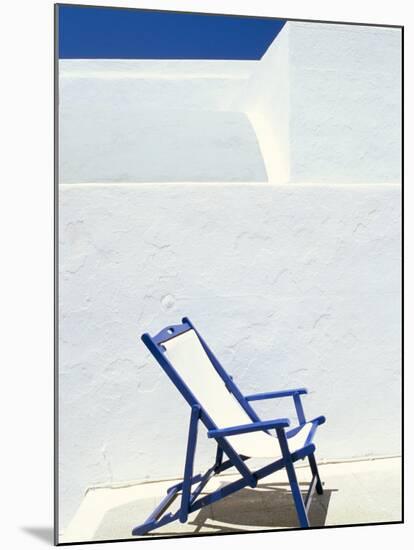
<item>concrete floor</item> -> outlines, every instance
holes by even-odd
[[[324,495],[314,495],[309,513],[311,526],[320,526],[401,521],[401,458],[385,458],[380,459],[321,464],[319,468],[324,485]],[[216,503],[190,515],[187,524],[175,522],[147,534],[145,538],[163,535],[184,535],[202,533],[238,532],[271,529],[284,529],[298,527],[297,520],[285,472],[278,472],[263,480],[256,489],[246,488]],[[133,483],[91,488],[87,492],[72,521],[60,538],[60,542],[94,541],[131,538],[131,529],[145,520],[166,493],[166,489],[174,484],[175,480]],[[208,483],[204,490],[205,494],[239,477],[223,474]],[[305,493],[310,479],[310,472],[304,461],[298,464],[297,471],[298,478]],[[168,511],[174,512],[180,506],[178,497]]]

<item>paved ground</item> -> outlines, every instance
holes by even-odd
[[[314,495],[309,513],[311,525],[316,526],[397,521],[401,520],[401,458],[389,458],[320,465],[320,472],[324,485],[324,495]],[[146,537],[165,535],[182,535],[202,533],[238,532],[255,530],[295,528],[298,524],[286,476],[283,472],[278,472],[261,482],[256,489],[246,488],[212,505],[190,515],[188,523],[184,524],[176,522],[149,533]],[[74,518],[62,536],[60,542],[92,541],[131,538],[131,529],[145,519],[166,493],[166,489],[176,482],[170,480],[153,482],[91,488],[87,492]],[[207,483],[204,494],[237,478],[237,476],[223,474]],[[309,467],[298,467],[296,472],[305,493],[310,476]],[[180,503],[178,497],[169,511],[174,512]]]

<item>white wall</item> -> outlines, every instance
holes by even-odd
[[[300,23],[288,22],[260,62],[244,61],[60,60],[60,181],[67,183],[92,182],[227,181],[247,181],[353,183],[396,183],[401,179],[401,30],[388,28]]]
[[[401,30],[370,27],[297,23],[289,27],[290,105],[290,122],[291,181],[355,182],[400,182],[401,171]]]
[[[316,49],[319,41],[326,43],[326,31],[306,31],[303,24],[288,24],[260,63],[188,64],[178,79],[175,63],[145,64],[130,62],[65,62],[60,88],[61,182],[59,193],[59,320],[60,326],[59,393],[60,515],[63,528],[72,516],[86,488],[95,483],[181,475],[189,409],[138,338],[145,331],[154,332],[187,314],[194,321],[244,392],[251,392],[305,385],[311,390],[304,402],[309,415],[325,414],[328,420],[318,436],[318,455],[326,459],[397,454],[400,450],[400,235],[401,201],[396,134],[400,119],[394,100],[400,91],[395,69],[399,54],[388,29],[367,29],[366,38],[343,25],[330,37],[349,46],[335,58]],[[183,139],[182,158],[171,140],[157,150],[164,160],[157,167],[153,157],[156,132],[175,133],[181,117],[169,115],[168,98],[175,93],[196,139],[205,139],[210,152],[197,157],[197,146],[188,152],[190,133]],[[353,85],[337,99],[330,84],[333,71],[338,80],[346,58],[349,62],[344,73]],[[374,80],[360,69],[380,42],[384,64],[376,64]],[[268,403],[261,406],[267,418],[293,412],[290,402]],[[207,464],[215,449],[210,441],[200,448],[200,467]],[[360,89],[364,106],[371,103],[368,115],[355,113],[355,90]],[[150,163],[134,152],[143,138]],[[347,126],[356,135],[346,148],[342,139]],[[389,88],[379,96],[376,84],[389,76]],[[300,58],[318,51],[320,66],[309,57],[301,69]],[[310,95],[312,73],[319,89],[331,92]],[[149,133],[135,131],[134,118],[147,128]],[[214,133],[215,121],[229,132]],[[166,117],[160,118],[157,105],[162,105]],[[294,49],[308,40],[300,55]],[[303,88],[291,85],[300,76]],[[106,145],[100,142],[102,128]],[[200,137],[199,128],[208,130]]]
[[[94,60],[60,60],[60,182],[70,183],[89,182],[214,181],[266,181],[267,177],[256,135],[246,113],[230,108],[233,98],[243,86],[256,63],[247,61],[165,61],[105,60],[101,62]]]
[[[174,475],[182,472],[189,409],[155,361],[149,357],[138,337],[145,331],[154,332],[186,315],[193,319],[244,392],[251,392],[307,385],[312,393],[303,399],[309,415],[326,414],[328,421],[320,430],[317,448],[322,459],[399,453],[400,447],[400,193],[399,186],[280,186],[256,184],[215,184],[119,185],[65,185],[60,188],[60,405],[61,510],[64,524],[75,508],[85,487],[96,482]],[[269,402],[268,417],[278,416],[281,410]]]
[[[258,135],[270,180],[277,182],[378,183],[383,182],[392,183],[401,181],[401,30],[390,28],[300,23],[288,22],[262,59],[257,70],[253,72],[247,86],[243,87],[236,104],[248,112]]]
[[[290,101],[291,90],[290,83],[289,51],[290,27],[293,23],[287,23],[262,58],[244,86],[240,86],[239,92],[235,97],[233,105],[235,109],[239,109],[247,113],[253,125],[259,141],[269,180],[276,183],[287,183],[290,179],[291,164],[290,151],[290,120],[291,116]]]

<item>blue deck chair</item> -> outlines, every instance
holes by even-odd
[[[168,326],[152,338],[148,333],[141,336],[144,343],[190,406],[191,410],[183,481],[169,488],[165,497],[144,522],[132,530],[132,536],[139,536],[177,520],[185,524],[189,514],[196,511],[248,486],[254,488],[261,479],[281,469],[286,469],[300,527],[309,527],[308,512],[313,492],[324,493],[318,471],[313,440],[317,427],[326,421],[323,415],[306,422],[300,396],[308,391],[303,388],[243,396],[231,377],[223,368],[189,319],[185,317],[180,325]],[[250,404],[253,401],[286,397],[293,397],[299,424],[289,430],[290,422],[287,418],[261,421]],[[216,440],[217,450],[214,465],[203,474],[193,475],[193,465],[196,447],[198,425],[201,420],[207,430],[207,437]],[[240,478],[204,496],[200,496],[203,489],[211,477],[224,471],[234,466],[240,474]],[[306,497],[302,498],[294,467],[294,462],[308,457],[312,478]],[[252,472],[246,464],[248,458],[271,458],[270,464]],[[166,512],[181,491],[181,501],[179,509],[174,513]],[[272,435],[270,430],[275,430],[276,434]]]

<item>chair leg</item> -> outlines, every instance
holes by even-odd
[[[214,465],[214,470],[215,470],[219,469],[222,464],[223,457],[223,453],[222,448],[218,445],[217,444],[217,448],[216,459]]]
[[[300,527],[305,528],[309,527],[309,522],[305,506],[300,489],[297,479],[296,473],[294,469],[293,463],[290,461],[286,466],[288,476],[294,502],[300,526]]]
[[[187,521],[190,504],[191,490],[191,484],[193,476],[193,467],[197,436],[197,427],[200,414],[200,408],[197,404],[192,407],[190,421],[188,439],[185,467],[180,510],[179,517],[179,522],[184,523]]]
[[[317,480],[316,487],[316,492],[320,495],[324,494],[323,493],[323,488],[318,469],[314,453],[310,454],[308,458],[311,470],[313,476],[315,476]]]
[[[300,526],[300,527],[305,528],[309,527],[309,522],[305,506],[300,489],[288,445],[286,435],[283,428],[276,429],[283,458],[284,458],[285,466],[288,476],[289,481]]]

